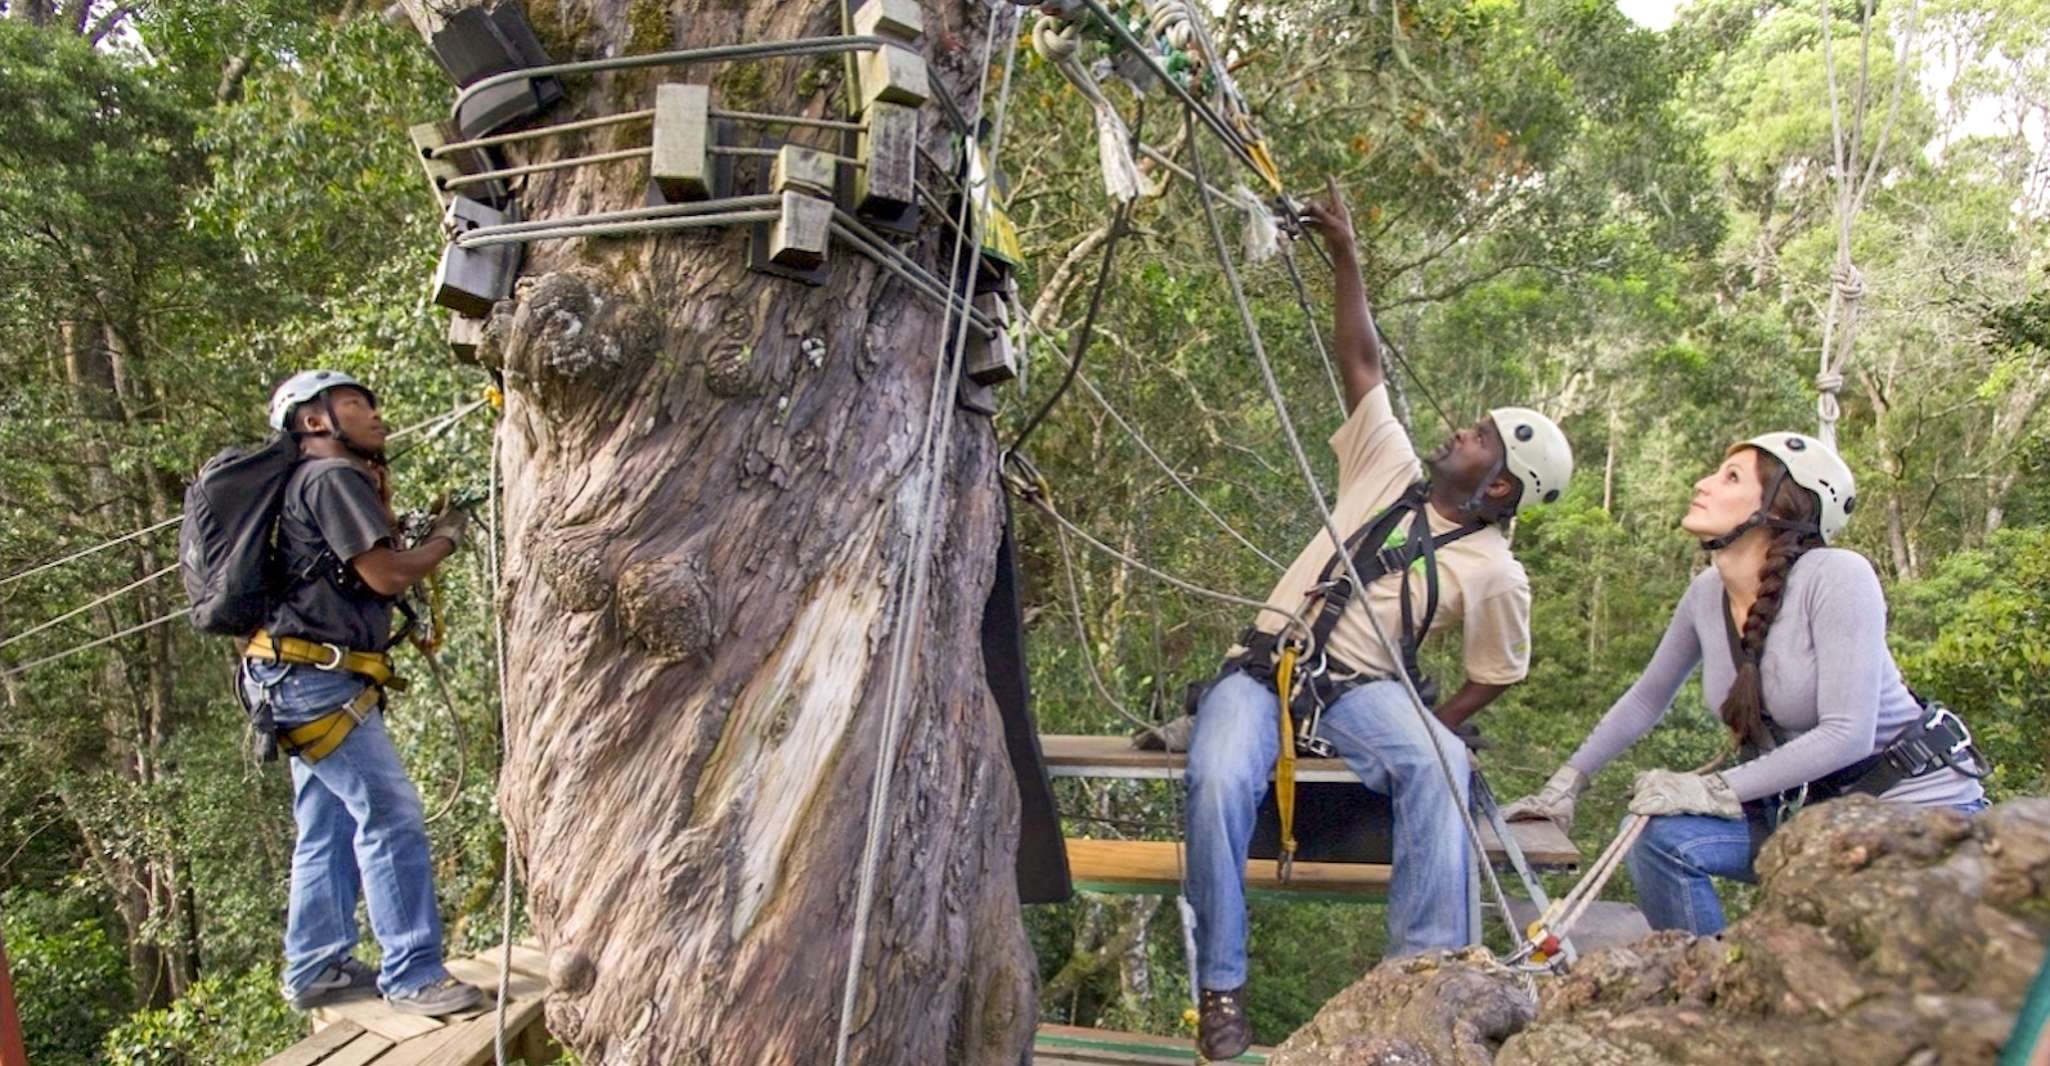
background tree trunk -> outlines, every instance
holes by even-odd
[[[509,636],[508,755],[499,794],[553,976],[549,1028],[590,1063],[828,1063],[833,1055],[870,787],[883,727],[888,657],[895,640],[919,640],[894,778],[853,1042],[854,1060],[875,1063],[1020,1063],[1033,1025],[1034,973],[1013,883],[1018,798],[976,641],[1002,519],[991,425],[964,412],[955,422],[939,503],[930,596],[921,614],[905,618],[894,593],[910,558],[919,495],[918,444],[936,364],[947,347],[942,314],[867,260],[835,244],[829,280],[818,289],[748,271],[745,233],[725,230],[530,245],[515,296],[496,307],[478,358],[503,374],[507,563],[501,602]],[[531,18],[555,60],[838,33],[831,5],[569,0],[532,5]],[[837,58],[573,77],[552,122],[649,107],[657,81],[710,82],[716,107],[844,117]],[[525,218],[555,217],[642,204],[646,168],[633,162],[535,176],[519,198]],[[973,115],[984,34],[983,7],[930,4],[923,47],[935,77]],[[508,153],[513,164],[648,143],[640,124]],[[923,145],[943,165],[959,156],[937,104],[924,108]],[[942,275],[952,243],[928,223],[911,253]],[[748,163],[735,193],[762,191],[762,169]],[[409,0],[417,24],[435,19]]]

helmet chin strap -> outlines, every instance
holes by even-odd
[[[319,398],[329,427],[326,435],[335,440],[352,453],[364,459],[381,465],[387,462],[383,451],[364,448],[350,439],[342,429],[332,407],[331,394],[324,391]]]
[[[1506,455],[1496,458],[1489,470],[1480,480],[1476,488],[1463,505],[1463,513],[1477,517],[1494,480],[1503,472],[1506,466]]]
[[[1777,494],[1787,474],[1783,469],[1774,478],[1761,499],[1761,507],[1730,531],[1717,537],[1703,539],[1699,542],[1704,551],[1715,552],[1727,548],[1751,530],[1762,526],[1774,529],[1820,534],[1819,523],[1799,522],[1770,515],[1765,508]]]

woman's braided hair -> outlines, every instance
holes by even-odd
[[[1796,528],[1770,524],[1764,527],[1771,538],[1760,574],[1759,590],[1740,635],[1740,657],[1736,678],[1720,709],[1721,718],[1738,744],[1765,751],[1774,745],[1766,724],[1761,664],[1767,637],[1780,609],[1787,579],[1796,561],[1808,551],[1824,545],[1816,526],[1821,504],[1813,492],[1792,481],[1780,459],[1754,447],[1757,478],[1762,484],[1778,486],[1764,509],[1768,519],[1781,520]]]

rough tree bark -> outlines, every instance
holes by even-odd
[[[893,592],[911,560],[919,439],[935,367],[946,346],[941,312],[843,245],[832,248],[830,278],[818,289],[748,271],[745,233],[728,230],[530,245],[514,297],[495,307],[477,358],[502,374],[507,561],[500,603],[509,639],[508,756],[498,792],[552,974],[548,1028],[590,1063],[820,1063],[832,1061],[870,787],[883,725],[885,676],[894,641],[919,640],[899,749],[853,1040],[853,1060],[879,1064],[1021,1062],[1032,1030],[1034,974],[1013,881],[1018,798],[976,641],[1001,524],[996,445],[988,421],[961,412],[944,470],[930,596],[921,614],[905,618]],[[554,61],[838,33],[835,7],[754,0],[566,0],[530,4],[530,16]],[[840,62],[799,60],[575,77],[550,122],[647,108],[658,80],[711,83],[715,107],[844,117]],[[519,196],[525,218],[547,218],[642,204],[645,167],[631,162],[534,175]],[[989,8],[926,2],[923,46],[935,78],[973,115]],[[609,128],[508,153],[512,164],[647,143],[645,125]],[[956,158],[939,106],[923,108],[923,145],[942,164]],[[951,246],[928,224],[911,253],[941,274]],[[423,30],[439,18],[406,0]],[[760,190],[746,165],[739,193]]]

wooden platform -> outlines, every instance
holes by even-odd
[[[1036,1066],[1187,1066],[1201,1061],[1194,1049],[1192,1040],[1126,1033],[1099,1029],[1047,1024],[1039,1027],[1034,1041],[1032,1063]],[[1255,1046],[1239,1057],[1228,1061],[1232,1063],[1263,1064],[1269,1061],[1272,1047]]]
[[[1167,779],[1185,772],[1186,754],[1133,749],[1124,737],[1112,736],[1047,734],[1040,738],[1049,773],[1056,777]],[[1579,851],[1567,836],[1548,821],[1511,822],[1510,830],[1529,865],[1539,868],[1571,868],[1580,863]],[[1298,759],[1296,776],[1301,783],[1357,782],[1358,778],[1340,759]],[[1119,855],[1113,871],[1124,872],[1127,867],[1157,872],[1160,864],[1153,851],[1135,849]],[[1081,888],[1083,882],[1103,882],[1104,865],[1079,866],[1073,840],[1068,849],[1074,879]],[[1477,819],[1482,841],[1491,859],[1499,865],[1507,861],[1506,853],[1489,823]],[[1170,884],[1174,882],[1172,845],[1163,844],[1157,854],[1164,855]],[[1368,863],[1353,881],[1371,880],[1374,867]],[[1112,852],[1088,848],[1091,860],[1108,859]],[[1308,865],[1355,866],[1351,863],[1297,864],[1298,877]],[[1265,867],[1271,876],[1272,861],[1259,861],[1252,865]],[[1140,843],[1096,841],[1090,844]],[[1385,877],[1375,883],[1385,889]]]
[[[343,1001],[311,1011],[314,1035],[265,1061],[263,1066],[478,1066],[493,1062],[497,1028],[495,992],[499,983],[499,950],[448,962],[450,973],[485,990],[487,996],[479,1007],[459,1015],[436,1019],[396,1013],[374,994]],[[536,1066],[555,1062],[561,1054],[541,1023],[543,1001],[547,990],[545,957],[535,946],[515,945],[507,991],[506,1026],[508,1057]]]
[[[1072,838],[1066,842],[1069,865],[1077,890],[1114,893],[1175,893],[1181,885],[1175,842],[1140,840],[1103,840]],[[1279,881],[1274,860],[1252,858],[1245,866],[1245,885],[1248,895],[1347,900],[1379,898],[1387,893],[1392,868],[1384,864],[1358,863],[1295,862],[1289,882]]]

